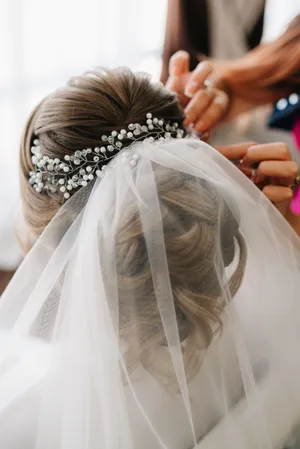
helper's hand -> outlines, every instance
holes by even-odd
[[[290,215],[289,205],[293,196],[293,187],[298,174],[298,164],[292,160],[291,154],[286,144],[282,143],[263,144],[259,145],[252,142],[247,142],[239,144],[223,146],[216,149],[230,160],[234,161],[243,173],[251,179],[262,191],[266,196],[279,210],[286,218]]]
[[[213,71],[213,66],[210,62],[206,61],[201,62],[193,72],[189,72],[190,57],[187,52],[181,51],[173,55],[170,61],[169,70],[170,76],[166,86],[167,87],[177,93],[181,105],[184,109],[186,115],[185,126],[192,126],[195,131],[200,134],[210,132],[213,127],[225,117],[229,106],[229,97],[224,91],[213,87],[207,86],[210,77]]]

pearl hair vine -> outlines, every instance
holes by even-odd
[[[51,158],[42,154],[40,143],[38,138],[35,139],[31,148],[32,155],[31,159],[35,169],[29,173],[29,182],[38,193],[50,192],[51,193],[61,193],[65,199],[68,199],[73,191],[81,187],[85,187],[89,182],[93,181],[96,177],[102,178],[107,171],[107,165],[123,148],[127,150],[135,143],[141,141],[146,141],[150,142],[167,140],[171,138],[183,138],[185,134],[185,130],[179,127],[178,123],[174,122],[170,122],[163,119],[153,118],[151,113],[147,113],[146,118],[146,124],[142,125],[137,123],[128,125],[128,129],[123,129],[120,131],[112,131],[110,135],[102,135],[101,140],[101,145],[94,148],[89,148],[82,150],[78,150],[73,154],[64,156],[64,161],[57,158]],[[137,164],[138,158],[138,154],[132,154],[129,163],[133,167]],[[123,150],[124,159],[128,159],[128,151]]]

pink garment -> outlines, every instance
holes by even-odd
[[[300,115],[296,120],[293,129],[293,133],[296,144],[299,151],[300,153]]]
[[[297,215],[300,215],[300,185],[295,192],[293,200],[291,202],[290,207],[293,213]],[[293,128],[293,134],[296,145],[300,153],[300,115],[296,120],[296,121]]]

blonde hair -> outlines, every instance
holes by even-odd
[[[184,358],[189,376],[193,376],[199,366],[197,351],[204,335],[206,347],[212,341],[215,327],[220,328],[226,302],[222,294],[222,288],[214,267],[218,238],[217,233],[221,231],[221,250],[224,266],[233,261],[236,241],[239,248],[239,262],[229,284],[230,295],[234,296],[242,281],[246,257],[246,251],[243,238],[239,231],[239,224],[227,203],[211,184],[181,173],[174,172],[157,166],[155,172],[158,194],[161,202],[165,243],[180,336],[185,341]],[[175,96],[161,87],[151,84],[148,78],[133,75],[130,71],[113,70],[109,71],[96,71],[70,80],[66,87],[57,91],[41,102],[33,112],[26,126],[21,148],[21,192],[25,216],[33,235],[40,235],[62,204],[61,197],[54,193],[37,193],[28,182],[29,173],[32,169],[30,149],[34,138],[38,136],[46,156],[61,158],[77,150],[98,145],[102,135],[122,128],[132,122],[144,123],[147,111],[158,117],[182,123],[184,117]],[[128,343],[130,349],[127,353],[128,365],[134,367],[136,361],[141,361],[147,369],[161,379],[168,380],[168,372],[164,369],[160,372],[155,361],[155,351],[165,343],[164,332],[157,307],[151,277],[151,269],[146,262],[146,249],[138,211],[129,207],[119,220],[116,251],[117,259],[120,317],[120,334]],[[132,298],[136,299],[137,323],[132,323],[130,308]],[[141,343],[140,350],[135,350],[131,342],[134,337],[134,329],[138,330]],[[183,230],[175,229],[172,220],[181,220]]]
[[[130,123],[144,123],[146,119],[146,113],[151,111],[154,116],[176,121],[182,125],[184,116],[178,105],[176,96],[159,85],[151,83],[148,77],[142,76],[136,76],[129,70],[118,69],[114,70],[98,70],[89,72],[84,75],[72,78],[65,87],[58,90],[44,99],[32,113],[26,125],[21,144],[20,158],[21,178],[21,193],[25,218],[33,235],[39,235],[51,220],[62,204],[61,195],[49,192],[42,195],[36,192],[28,183],[29,172],[33,169],[30,149],[37,135],[45,154],[49,157],[63,159],[65,155],[70,155],[75,151],[98,146],[103,134],[109,134],[114,130],[120,130]]]
[[[164,240],[180,338],[183,344],[182,349],[187,379],[192,379],[197,372],[201,362],[200,353],[209,346],[215,334],[221,331],[228,299],[234,297],[242,282],[246,263],[246,248],[244,239],[239,230],[239,224],[230,207],[211,183],[157,166],[154,170],[162,217],[164,234]],[[157,363],[158,350],[167,345],[164,328],[159,311],[153,284],[151,268],[148,258],[139,212],[134,208],[129,210],[121,217],[117,237],[117,252],[118,281],[120,304],[120,325],[121,335],[127,343],[127,362],[133,369],[140,360],[147,370],[169,385],[175,382],[173,363]],[[239,256],[236,268],[228,283],[228,292],[224,295],[224,287],[221,283],[223,267],[232,263],[237,252]],[[219,255],[222,260],[220,266],[215,268]],[[134,344],[138,335],[139,348]]]

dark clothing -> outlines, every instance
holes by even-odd
[[[190,69],[193,70],[201,59],[205,56],[211,56],[210,41],[209,37],[211,25],[209,19],[209,12],[207,0],[168,0],[168,9],[164,48],[163,55],[163,66],[161,80],[165,82],[168,76],[168,67],[171,56],[179,50],[185,50],[191,54],[191,65]],[[264,16],[263,10],[251,32],[246,37],[249,50],[257,46],[260,42],[262,36]]]
[[[272,114],[269,120],[269,127],[274,128],[281,129],[290,131],[293,127],[297,118],[300,116],[300,92],[291,94],[288,98],[284,98],[278,101],[275,106]]]

